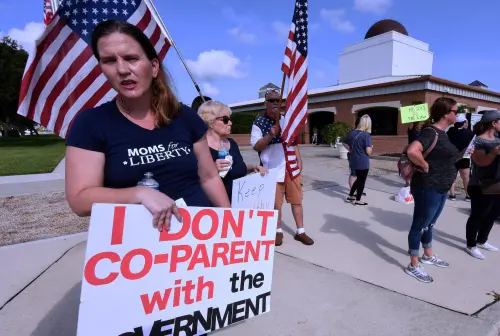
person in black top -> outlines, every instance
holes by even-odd
[[[118,94],[117,99],[83,111],[75,117],[66,140],[66,151],[65,192],[67,200],[74,213],[80,216],[89,216],[94,203],[131,204],[142,204],[152,213],[152,226],[160,230],[170,230],[171,215],[182,221],[176,202],[182,198],[188,206],[206,207],[213,206],[228,208],[230,203],[211,157],[206,137],[207,126],[192,109],[180,103],[171,89],[163,66],[153,44],[142,30],[127,22],[108,20],[99,23],[92,32],[92,51],[107,82]],[[145,174],[152,174],[159,185],[157,189],[145,186],[138,186],[138,182],[144,178]]]
[[[408,138],[408,144],[410,144],[414,141],[417,140],[421,133],[422,132],[423,122],[414,122],[412,128],[408,128],[407,132]]]
[[[231,110],[227,105],[217,101],[210,100],[202,104],[198,109],[198,113],[208,126],[207,138],[212,157],[221,176],[230,201],[232,198],[233,180],[243,177],[252,172],[258,172],[262,175],[267,174],[267,169],[263,167],[245,163],[238,146],[234,140],[227,137],[230,135],[232,123],[230,118]],[[222,140],[229,149],[229,154],[232,158],[232,164],[230,160],[219,159],[219,149]],[[226,175],[223,174],[228,170]]]
[[[473,132],[468,127],[468,122],[465,114],[459,114],[453,127],[449,128],[447,134],[449,138],[451,143],[457,148],[459,152],[465,152],[465,151],[472,140],[474,136]],[[466,158],[461,158],[456,162],[456,166],[461,176],[466,194],[466,200],[470,200],[467,190],[470,174],[470,159]],[[455,189],[455,184],[454,182],[450,190],[449,199],[454,201],[456,200]]]
[[[200,106],[205,102],[212,100],[213,99],[207,96],[203,96],[203,100],[200,95],[197,95],[193,100],[191,104],[191,108],[195,111],[197,112]]]
[[[409,251],[411,261],[405,271],[409,275],[423,282],[430,283],[434,279],[424,271],[419,262],[440,267],[447,267],[450,265],[433,254],[432,243],[433,227],[437,221],[443,209],[450,189],[456,178],[457,170],[455,165],[459,152],[446,135],[445,130],[456,122],[457,103],[454,99],[446,97],[437,98],[430,110],[431,124],[424,128],[419,138],[410,145],[407,151],[409,159],[420,169],[415,172],[410,184],[411,192],[414,198],[414,211],[412,224],[408,235]],[[419,258],[420,243],[424,250],[424,254]],[[430,148],[432,149],[424,160],[423,153]]]

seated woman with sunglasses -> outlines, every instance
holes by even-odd
[[[227,192],[230,202],[232,197],[233,180],[246,176],[249,173],[258,172],[262,175],[266,175],[267,171],[264,167],[245,163],[238,146],[234,140],[228,137],[231,132],[232,123],[230,117],[232,112],[229,106],[217,101],[208,101],[199,106],[198,113],[208,126],[207,139],[213,159],[219,172],[230,170],[223,178],[223,182]],[[230,160],[219,159],[219,148],[222,140],[229,148],[229,154],[232,158],[232,164]]]

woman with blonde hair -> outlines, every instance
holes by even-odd
[[[350,133],[346,142],[347,148],[350,153],[350,165],[355,171],[356,175],[356,179],[351,188],[350,193],[347,199],[355,205],[367,205],[367,202],[361,202],[361,198],[363,194],[366,181],[370,166],[370,161],[369,157],[372,153],[371,130],[372,124],[370,116],[365,114],[360,118],[359,123],[356,129]]]
[[[266,175],[267,171],[264,167],[245,163],[237,144],[233,139],[228,137],[231,133],[232,122],[230,117],[232,113],[231,109],[226,105],[218,101],[211,100],[203,103],[198,109],[198,113],[208,126],[207,139],[211,154],[224,184],[230,201],[232,198],[233,180],[246,176],[246,175],[253,172],[258,172],[262,175]],[[230,159],[220,157],[221,147],[224,147],[224,151],[228,151]]]
[[[198,115],[190,108],[180,103],[169,87],[166,75],[153,44],[139,28],[126,22],[111,20],[98,23],[92,34],[92,50],[105,77],[118,94],[118,99],[84,111],[75,117],[66,142],[66,198],[73,212],[81,216],[89,216],[94,203],[142,204],[153,214],[152,226],[160,230],[170,230],[170,220],[172,215],[182,220],[175,202],[181,199],[189,206],[206,207],[210,206],[231,207],[228,198],[211,157],[206,137],[207,127]]]

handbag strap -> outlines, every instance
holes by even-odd
[[[438,138],[438,134],[433,128],[433,130],[435,133],[435,137],[433,142],[429,147],[423,154],[423,158],[425,159],[430,153],[434,148],[436,145]]]

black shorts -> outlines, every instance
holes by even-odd
[[[466,169],[470,168],[470,159],[463,158],[459,160],[455,163],[456,168],[460,170],[462,169]]]

